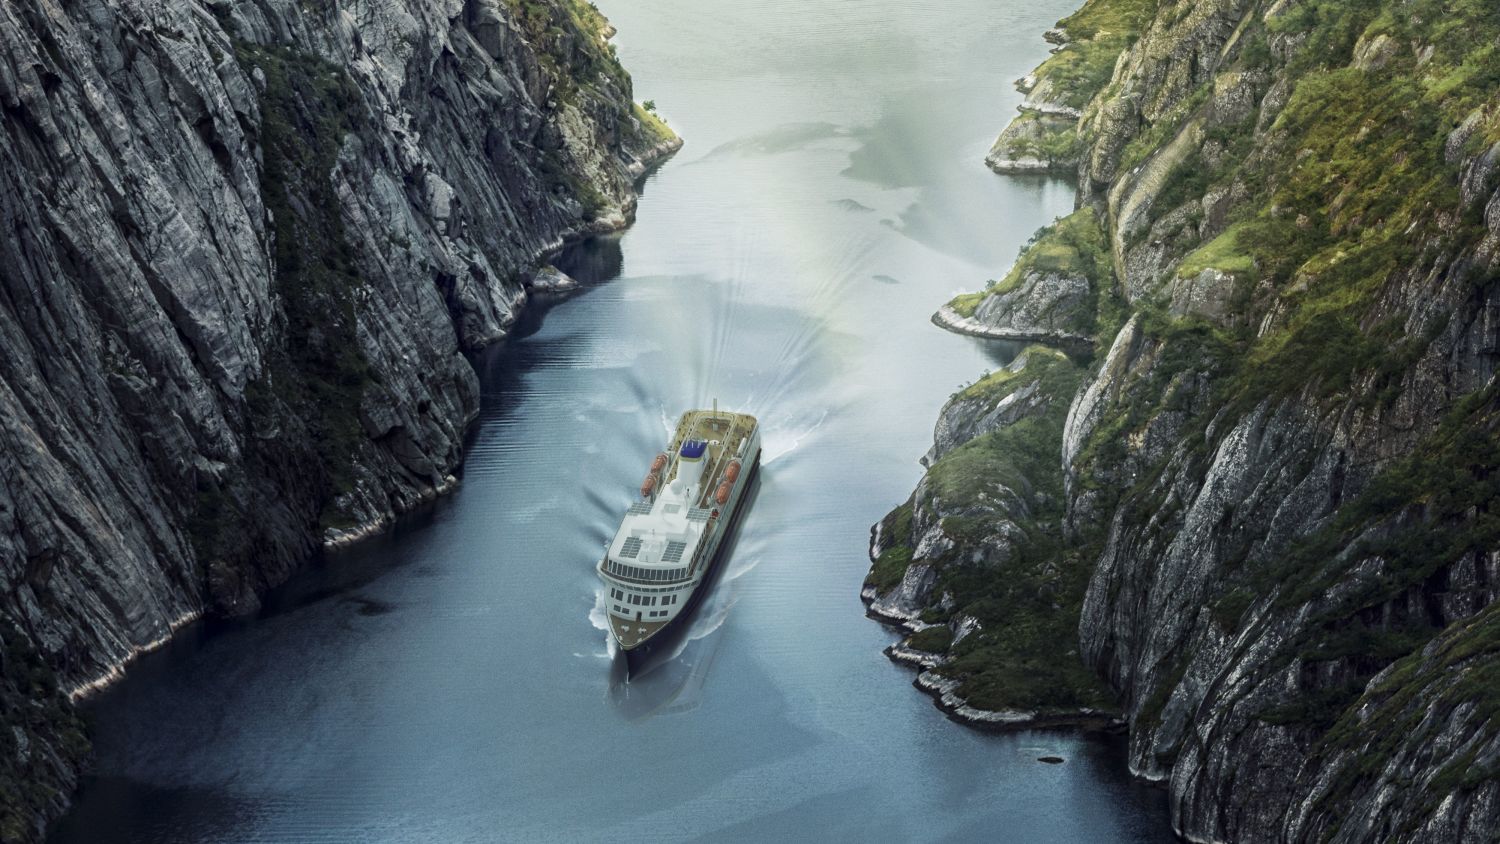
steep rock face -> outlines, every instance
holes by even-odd
[[[985,160],[996,173],[1074,172],[1084,147],[1077,126],[1087,104],[1106,85],[1121,51],[1134,40],[1155,4],[1149,0],[1087,0],[1079,11],[1065,19],[1043,36],[1054,45],[1051,58],[1015,84],[1026,96],[1018,114],[998,136]]]
[[[632,178],[677,141],[632,102],[629,79],[613,59],[601,17],[582,2],[360,0],[327,6],[269,0],[239,3],[85,1],[66,5],[26,1],[0,8],[0,294],[0,464],[0,623],[64,690],[109,677],[127,657],[205,611],[245,612],[318,544],[352,538],[447,488],[479,396],[474,371],[460,353],[505,336],[539,256],[569,234],[624,225],[635,205]],[[7,789],[3,835],[24,839],[63,804],[76,752],[63,709],[20,722],[6,773],[36,784],[24,795]]]
[[[948,306],[941,308],[933,318],[937,324],[961,333],[1005,339],[1017,339],[1059,342],[1090,342],[1086,327],[1078,324],[1080,314],[1087,313],[1091,288],[1088,278],[1078,275],[1044,271],[1029,271],[1022,274],[1014,288],[994,292],[977,305],[969,317]]]
[[[1071,526],[1109,521],[1079,626],[1084,655],[1120,690],[1132,720],[1132,769],[1170,784],[1178,829],[1198,840],[1488,840],[1500,827],[1494,762],[1493,643],[1474,617],[1492,603],[1494,436],[1496,207],[1492,112],[1459,99],[1432,94],[1419,108],[1467,116],[1455,129],[1430,125],[1395,103],[1404,80],[1439,75],[1471,47],[1459,43],[1436,65],[1383,47],[1374,9],[1352,4],[1318,18],[1280,19],[1287,7],[1227,2],[1199,5],[1180,21],[1157,17],[1114,80],[1138,120],[1101,124],[1082,175],[1107,190],[1119,293],[1148,318],[1120,335],[1099,374],[1076,401],[1066,434]],[[1432,636],[1467,655],[1443,673],[1429,672]],[[1406,44],[1433,38],[1418,10],[1404,25]],[[1321,68],[1303,50],[1331,50],[1343,59]],[[1345,171],[1348,187],[1321,180],[1324,166]],[[1372,56],[1384,56],[1387,78],[1371,79]],[[1346,152],[1339,131],[1360,138]],[[1395,709],[1384,725],[1368,714]],[[1298,170],[1291,160],[1328,162]]]
[[[1495,375],[1500,345],[1500,120],[1493,49],[1500,27],[1492,3],[1215,1],[1158,7],[1080,118],[1080,205],[1101,209],[1109,267],[1097,281],[1096,344],[1102,353],[1072,400],[1056,454],[1064,471],[1060,561],[1082,553],[1091,571],[1076,620],[1082,656],[1116,690],[1129,721],[1131,770],[1168,785],[1176,828],[1195,841],[1488,841],[1500,836],[1495,613],[1500,409]],[[958,605],[989,587],[950,590]]]
[[[1056,350],[1032,346],[1003,370],[988,375],[954,396],[943,409],[927,461],[929,472],[908,501],[875,526],[871,549],[872,569],[862,593],[872,615],[915,632],[891,653],[925,666],[917,685],[936,697],[939,706],[965,722],[994,727],[1111,723],[1117,716],[1107,691],[1082,663],[1072,631],[1089,573],[1089,559],[1061,548],[1062,474],[1055,458],[1069,401],[1083,373],[1075,362]]]
[[[1076,348],[1092,346],[1099,316],[1098,294],[1107,284],[1111,271],[1108,250],[1099,215],[1090,207],[1085,207],[1036,232],[1020,259],[1001,280],[993,282],[983,291],[957,296],[932,316],[935,323],[956,332],[982,337],[1047,342]]]

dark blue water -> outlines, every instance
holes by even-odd
[[[910,494],[940,406],[955,389],[1009,360],[1018,349],[944,333],[927,321],[938,304],[1003,272],[1034,228],[1071,208],[1071,187],[1059,181],[994,177],[980,159],[1019,98],[1009,84],[1046,55],[1038,35],[1076,2],[726,2],[722,0],[601,0],[642,99],[655,99],[689,145],[647,181],[638,224],[623,236],[585,243],[563,261],[593,285],[575,297],[530,311],[516,338],[478,360],[486,398],[458,492],[387,537],[318,564],[271,597],[260,619],[193,626],[94,702],[98,768],[56,837],[63,842],[634,840],[968,840],[1042,842],[1171,840],[1163,794],[1127,781],[1119,744],[1066,732],[984,735],[950,723],[880,651],[894,635],[861,614],[869,525]],[[592,566],[677,413],[712,400],[761,417],[767,462],[725,571],[677,660],[627,686],[612,672]]]

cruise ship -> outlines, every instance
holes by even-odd
[[[627,674],[639,673],[684,625],[708,589],[702,588],[715,568],[723,542],[733,526],[759,466],[761,450],[758,423],[752,415],[718,411],[716,402],[713,410],[690,410],[682,416],[667,451],[657,454],[640,488],[640,499],[631,506],[596,569],[607,590],[606,606],[610,632],[626,660]]]

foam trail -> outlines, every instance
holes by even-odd
[[[588,619],[594,628],[608,633],[609,629],[606,608],[606,594],[602,583],[595,588],[595,603],[588,615]]]
[[[824,410],[817,420],[804,430],[789,429],[780,427],[773,429],[768,426],[763,436],[763,455],[762,462],[767,465],[796,451],[805,439],[812,437],[822,426],[828,415],[828,411]]]
[[[594,628],[604,633],[605,650],[599,656],[613,661],[616,656],[617,647],[609,628],[606,606],[606,595],[604,586],[601,582],[595,589],[595,603],[588,615],[589,620]]]
[[[723,582],[731,582],[738,579],[757,567],[759,560],[758,558],[753,558],[733,569],[723,573]]]

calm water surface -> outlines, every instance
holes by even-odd
[[[1009,83],[1046,55],[1039,35],[1077,1],[1012,2],[601,0],[642,99],[655,99],[689,145],[648,181],[635,228],[574,250],[563,263],[594,285],[572,299],[531,311],[516,339],[478,361],[486,397],[458,493],[387,537],[317,565],[271,597],[260,619],[194,626],[96,701],[98,768],[56,836],[59,842],[416,841],[703,839],[959,840],[1078,842],[1171,840],[1162,794],[1126,781],[1119,744],[1063,732],[983,735],[950,723],[880,651],[894,635],[861,614],[869,526],[910,493],[940,405],[956,388],[1011,359],[1017,349],[941,332],[927,318],[949,296],[1003,272],[1034,228],[1071,208],[1071,187],[1058,181],[993,177],[980,160],[1019,98]],[[713,399],[761,417],[768,462],[725,572],[676,660],[625,686],[612,671],[592,566],[677,413]]]

